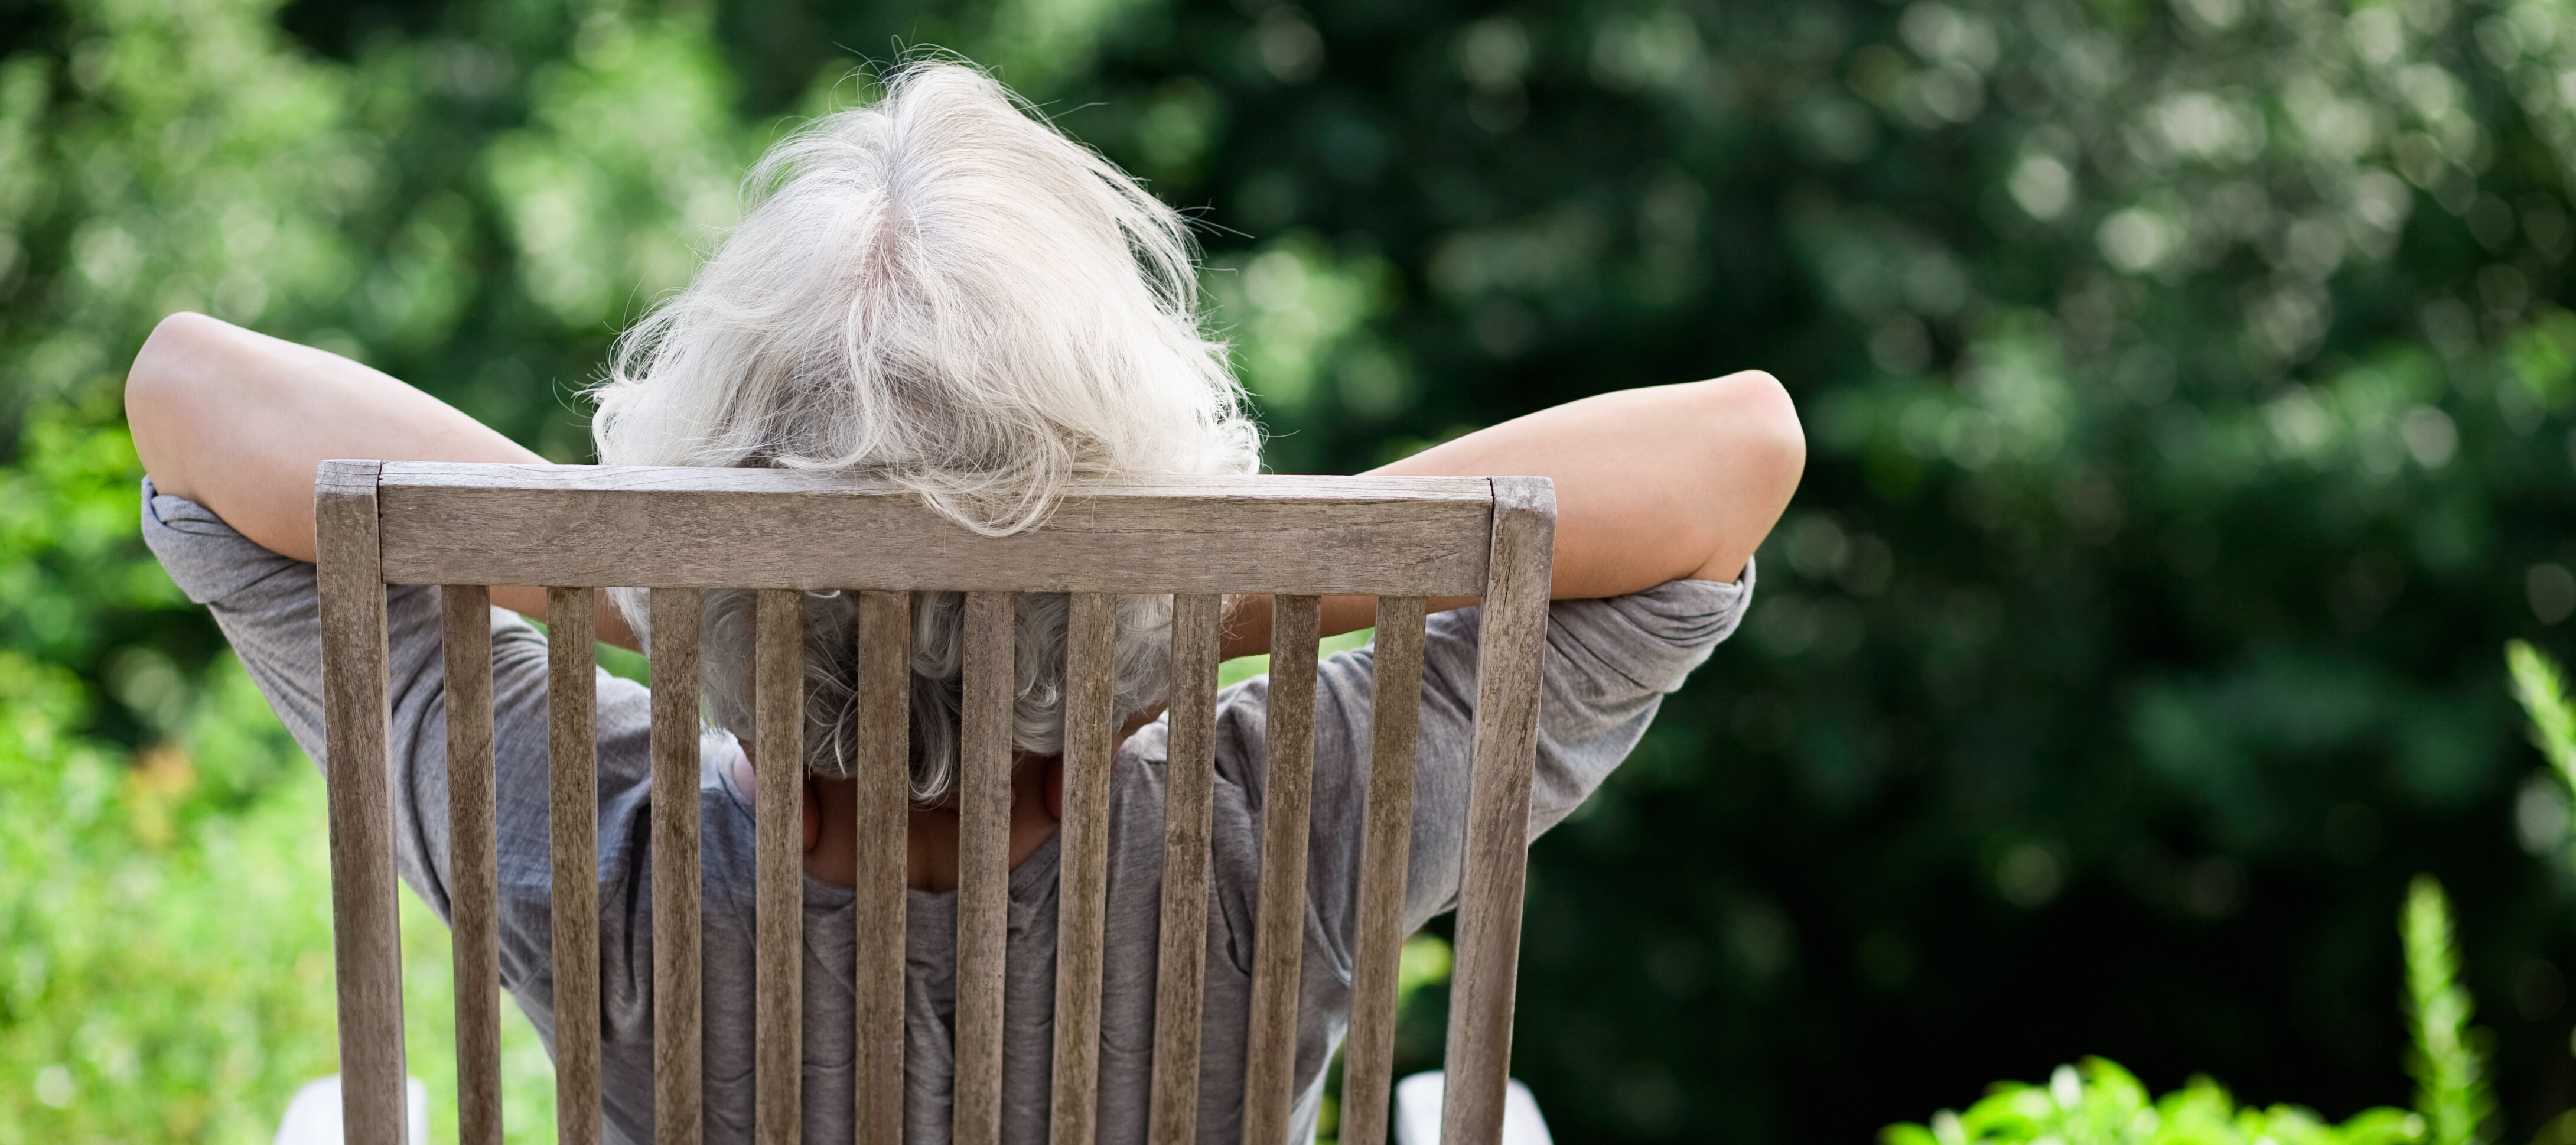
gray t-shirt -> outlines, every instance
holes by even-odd
[[[1684,580],[1614,600],[1556,602],[1550,611],[1531,835],[1568,815],[1633,748],[1666,696],[1734,630],[1752,594],[1751,568],[1738,585]],[[601,672],[598,682],[600,947],[606,1124],[612,1140],[652,1140],[648,690]],[[1328,657],[1319,674],[1294,1141],[1311,1140],[1327,1063],[1348,1027],[1359,844],[1368,773],[1372,651],[1365,648]],[[158,494],[144,483],[143,535],[178,585],[211,612],[286,726],[317,762],[324,754],[315,568],[253,544],[200,505]],[[1130,737],[1113,763],[1098,1118],[1102,1143],[1142,1143],[1147,1125],[1168,731],[1160,722]],[[1227,688],[1220,700],[1198,1139],[1212,1145],[1238,1142],[1263,804],[1266,677]],[[552,1047],[545,638],[513,613],[493,612],[502,982]],[[749,1141],[752,1130],[754,835],[750,798],[729,780],[739,745],[713,730],[702,741],[706,1131],[709,1142]],[[444,920],[451,869],[438,589],[389,589],[390,759],[400,875]],[[1426,641],[1414,834],[1405,906],[1408,929],[1456,906],[1463,857],[1479,615],[1473,608],[1432,616]],[[1011,873],[1005,1004],[1004,1141],[1045,1145],[1049,1099],[1058,853],[1052,839]],[[804,885],[804,1125],[809,1142],[851,1139],[853,1047],[853,893],[808,877]],[[907,900],[906,1140],[927,1145],[950,1139],[955,895],[913,890]]]

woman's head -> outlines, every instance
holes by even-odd
[[[986,74],[950,62],[919,62],[892,72],[875,104],[826,116],[777,144],[750,173],[751,210],[689,285],[623,336],[597,396],[594,436],[603,463],[653,465],[767,466],[863,472],[895,481],[965,527],[994,536],[1036,527],[1076,483],[1131,476],[1240,474],[1256,468],[1258,440],[1221,345],[1202,332],[1191,239],[1183,219],[1106,160],[1055,131]],[[915,604],[915,796],[935,798],[953,775],[958,611],[955,599],[928,595]],[[808,596],[808,766],[830,775],[848,772],[852,610],[846,597]],[[1027,597],[1019,615],[1019,748],[1049,754],[1060,746],[1063,598]],[[749,737],[749,601],[741,593],[709,594],[706,669],[716,719]],[[1137,597],[1120,605],[1117,692],[1122,715],[1160,700],[1167,600]],[[644,611],[621,593],[631,619]]]

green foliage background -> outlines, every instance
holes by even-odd
[[[2086,1052],[2118,1058],[2159,1090],[2207,1069],[2253,1103],[2298,1102],[2337,1118],[2409,1093],[2388,907],[2426,869],[2458,894],[2467,986],[2488,1003],[2504,1131],[2527,1137],[2576,1102],[2565,969],[2576,954],[2567,800],[2518,740],[2494,648],[2515,635],[2564,653],[2576,554],[2560,522],[2576,495],[2576,317],[2564,309],[2576,124],[2576,6],[2556,0],[1611,0],[1470,7],[1436,0],[910,0],[636,4],[581,0],[0,0],[0,760],[0,1139],[262,1140],[291,1086],[330,1067],[318,783],[133,537],[135,463],[118,418],[120,371],[161,314],[195,308],[385,367],[565,461],[585,448],[578,391],[619,325],[676,283],[737,210],[737,172],[797,117],[859,98],[854,66],[934,43],[994,66],[1069,128],[1208,221],[1209,282],[1286,472],[1360,467],[1443,436],[1601,389],[1770,368],[1798,395],[1815,453],[1798,506],[1763,556],[1763,604],[1601,797],[1536,851],[1516,1063],[1565,1140],[1843,1140]],[[415,998],[415,1071],[435,1072],[438,1000]]]

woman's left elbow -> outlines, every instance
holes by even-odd
[[[1808,450],[1796,406],[1786,387],[1770,373],[1754,370],[1730,375],[1713,382],[1719,407],[1714,412],[1716,440],[1723,441],[1746,484],[1772,493],[1783,508],[1802,476]]]
[[[1807,447],[1794,403],[1784,386],[1767,372],[1749,371],[1706,382],[1704,392],[1709,400],[1705,481],[1707,548],[1694,575],[1703,580],[1734,581],[1785,510],[1803,475]]]

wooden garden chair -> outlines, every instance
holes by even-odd
[[[1493,1145],[1501,1135],[1554,520],[1553,487],[1543,478],[1253,477],[1128,483],[1074,492],[1043,528],[1005,538],[975,535],[886,483],[774,469],[567,467],[330,461],[318,472],[317,505],[340,1050],[349,1142],[400,1145],[405,1088],[395,854],[388,786],[387,585],[443,584],[453,866],[452,911],[461,1141],[500,1141],[489,585],[549,585],[551,820],[558,1130],[567,1144],[600,1139],[593,606],[601,587],[648,586],[654,646],[650,742],[656,1141],[697,1142],[701,1131],[698,627],[702,589],[757,588],[755,702],[758,739],[774,762],[801,759],[802,720],[800,590],[859,590],[860,727],[880,730],[859,747],[858,1015],[862,1032],[903,1022],[909,593],[966,592],[954,1134],[959,1145],[998,1141],[1010,771],[1012,593],[1071,592],[1051,1141],[1088,1145],[1094,1124],[1113,699],[1110,686],[1114,594],[1174,593],[1169,792],[1149,1135],[1154,1145],[1189,1145],[1195,1130],[1221,592],[1275,594],[1267,766],[1243,1142],[1283,1145],[1291,1106],[1312,761],[1319,594],[1377,595],[1376,707],[1340,1140],[1384,1143],[1413,780],[1414,756],[1426,597],[1482,597],[1484,606],[1464,883],[1457,916],[1441,1139],[1451,1145]],[[802,768],[772,765],[756,772],[756,1134],[765,1145],[799,1139]],[[858,1145],[901,1145],[902,1037],[858,1037]]]

